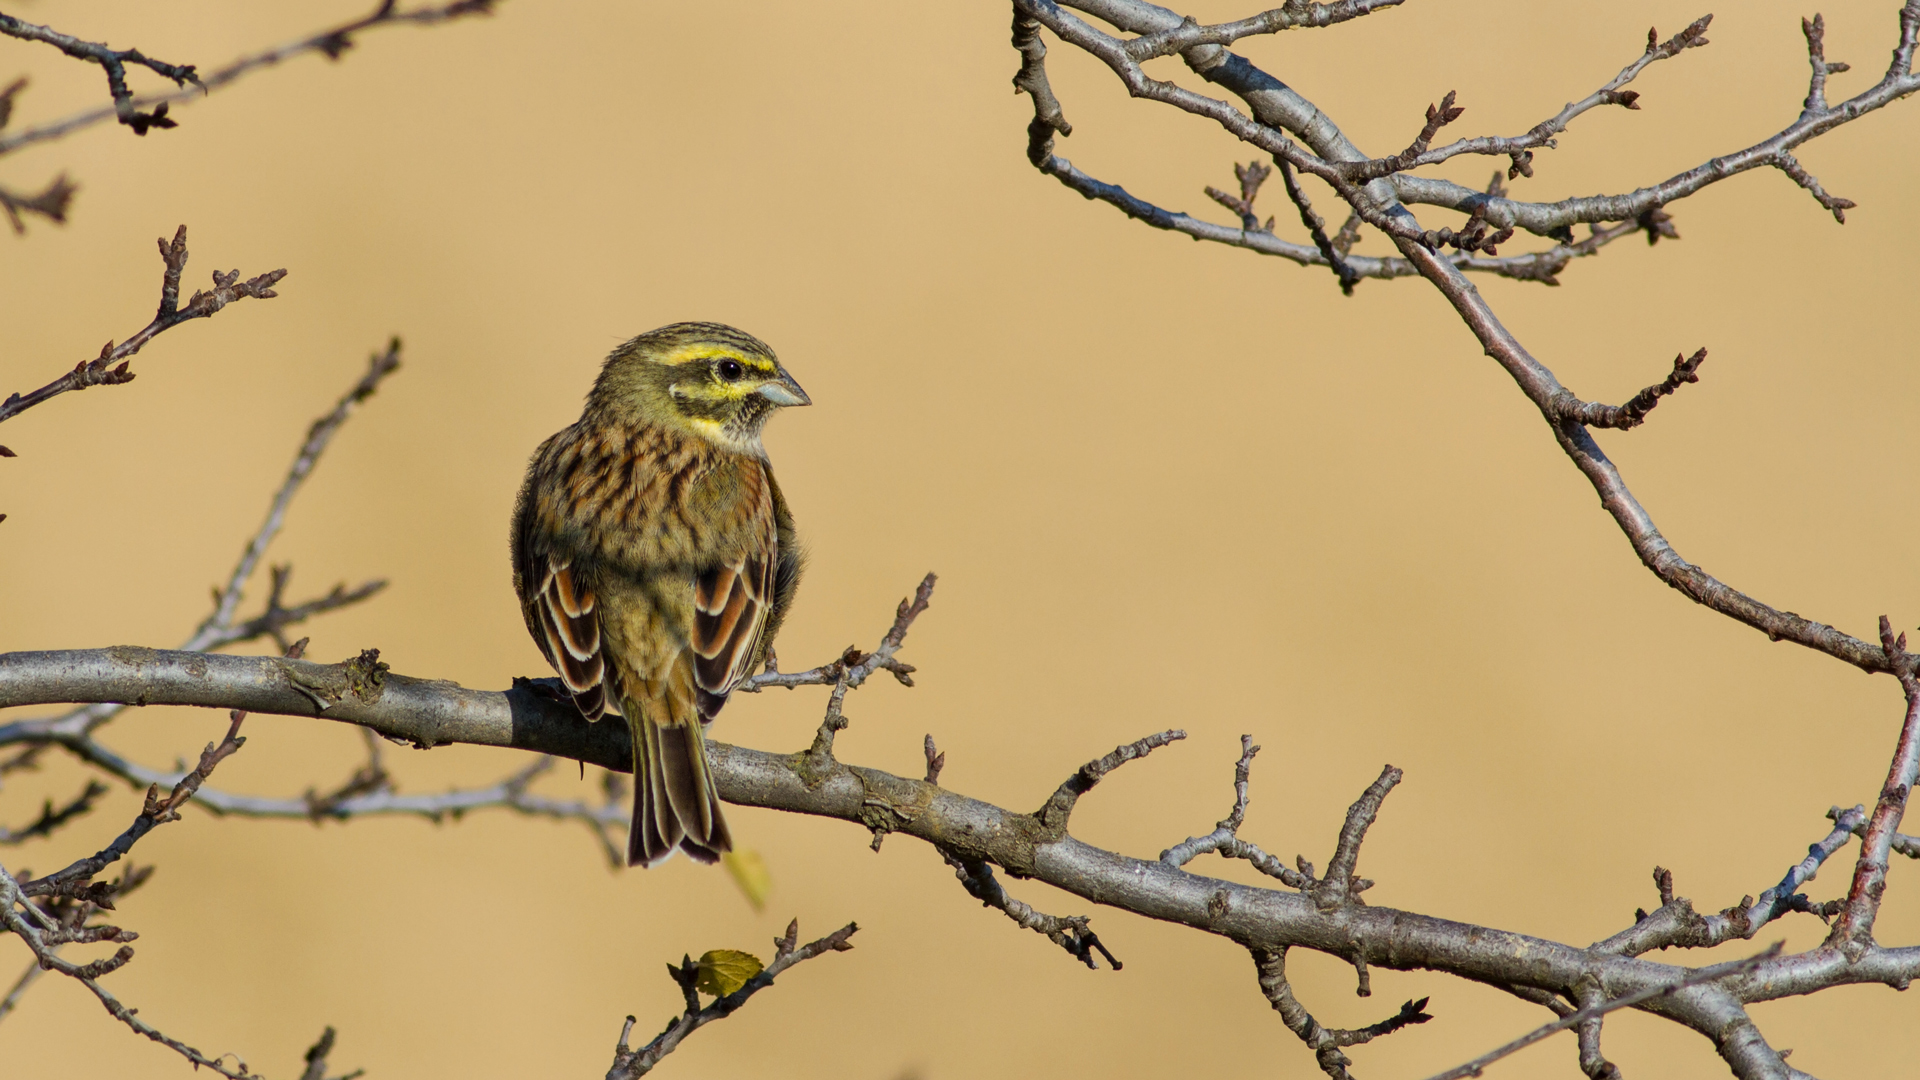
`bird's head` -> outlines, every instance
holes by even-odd
[[[677,323],[637,336],[611,352],[589,398],[589,410],[604,410],[617,419],[678,429],[741,452],[761,453],[760,431],[775,408],[811,404],[808,395],[784,369],[766,344],[743,332],[717,323]]]

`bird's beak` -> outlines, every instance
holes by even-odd
[[[778,378],[762,384],[757,392],[777,406],[805,406],[811,403],[810,398],[784,368],[780,368]]]

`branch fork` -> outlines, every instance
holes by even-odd
[[[81,363],[62,377],[26,395],[14,393],[0,403],[0,421],[6,420],[60,394],[99,385],[122,385],[136,377],[127,368],[128,361],[153,337],[184,322],[212,316],[231,303],[244,298],[268,299],[278,296],[272,287],[288,274],[285,269],[271,271],[241,283],[238,270],[213,274],[214,288],[210,291],[196,291],[183,308],[178,302],[180,279],[187,260],[186,225],[181,225],[170,244],[163,238],[158,241],[164,268],[160,303],[151,323],[117,346],[109,341],[98,357]]]

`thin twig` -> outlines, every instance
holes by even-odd
[[[466,0],[407,11],[398,10],[395,0],[381,0],[373,13],[284,44],[241,57],[223,67],[201,76],[194,87],[161,94],[133,96],[128,103],[135,109],[145,106],[164,118],[166,106],[186,102],[205,95],[257,69],[268,67],[307,53],[319,53],[336,60],[354,44],[353,35],[384,25],[429,25],[478,14],[491,14],[498,0]],[[58,138],[120,116],[121,105],[84,111],[63,119],[0,138],[0,156],[35,143]]]
[[[767,670],[746,679],[737,689],[746,692],[757,692],[769,688],[792,688],[814,685],[833,686],[844,678],[847,689],[856,689],[879,670],[889,671],[904,686],[914,686],[911,676],[916,669],[911,665],[894,659],[914,621],[927,610],[938,576],[930,571],[917,587],[913,596],[901,601],[894,622],[876,649],[870,653],[863,653],[851,646],[834,662],[802,671],[789,673],[776,670],[770,656]]]
[[[669,965],[669,972],[681,989],[687,1006],[681,1015],[674,1018],[660,1035],[639,1049],[630,1049],[628,1040],[636,1020],[628,1015],[622,1029],[606,1080],[636,1080],[654,1068],[662,1058],[673,1052],[687,1036],[712,1021],[723,1019],[742,1007],[754,994],[772,985],[777,976],[794,965],[823,954],[851,950],[850,937],[859,929],[852,922],[834,933],[803,946],[796,947],[798,919],[793,920],[782,937],[776,939],[775,959],[738,989],[701,1006],[695,989],[699,966],[688,958],[678,966]]]
[[[1704,36],[1713,16],[1709,13],[1663,43],[1655,30],[1649,30],[1646,51],[1599,89],[1582,100],[1567,104],[1560,112],[1519,136],[1466,138],[1430,151],[1429,144],[1437,130],[1458,116],[1461,110],[1450,108],[1454,95],[1450,92],[1438,110],[1429,109],[1427,126],[1407,150],[1394,157],[1342,163],[1339,167],[1351,181],[1372,180],[1468,154],[1511,157],[1507,179],[1532,175],[1533,149],[1555,147],[1554,136],[1565,131],[1575,118],[1594,108],[1613,104],[1637,111],[1639,93],[1622,89],[1650,64],[1710,43]]]
[[[0,209],[4,211],[12,228],[18,236],[26,233],[25,214],[37,215],[57,224],[64,224],[77,188],[63,172],[49,182],[39,193],[23,194],[0,185]]]
[[[929,784],[937,784],[941,773],[946,763],[946,756],[944,752],[938,751],[931,733],[925,735],[923,749],[926,762],[925,782]]]
[[[1676,355],[1671,372],[1662,382],[1644,388],[1623,406],[1613,406],[1582,401],[1569,390],[1562,388],[1549,403],[1549,409],[1560,419],[1585,426],[1629,430],[1642,423],[1663,397],[1673,394],[1680,386],[1700,381],[1696,372],[1708,354],[1702,347],[1690,356]]]
[[[328,1059],[332,1052],[336,1036],[335,1028],[328,1026],[313,1046],[309,1048],[304,1057],[306,1067],[299,1080],[327,1080]],[[365,1069],[357,1069],[332,1080],[355,1080],[365,1074]]]
[[[150,113],[136,109],[134,97],[126,81],[126,66],[130,64],[144,67],[184,88],[190,84],[204,90],[193,64],[175,65],[145,56],[138,49],[114,50],[101,43],[86,42],[43,26],[0,13],[0,34],[51,45],[72,57],[98,64],[105,72],[116,118],[137,135],[145,135],[150,128],[170,128],[178,125],[167,117],[167,104],[163,100]]]
[[[40,817],[31,823],[16,830],[0,825],[0,845],[17,845],[30,839],[50,836],[57,828],[90,812],[99,798],[110,790],[96,780],[89,779],[81,793],[69,802],[57,808],[51,799],[45,801]]]
[[[1253,744],[1251,735],[1244,733],[1241,737],[1242,753],[1235,766],[1234,780],[1235,800],[1228,816],[1217,823],[1215,830],[1205,836],[1191,837],[1162,852],[1159,861],[1170,867],[1181,868],[1204,852],[1216,852],[1225,857],[1246,860],[1261,872],[1297,889],[1309,889],[1316,883],[1310,873],[1286,865],[1279,859],[1238,837],[1237,832],[1244,822],[1249,790],[1251,763],[1261,748]]]
[[[1885,782],[1862,834],[1861,847],[1846,901],[1828,936],[1828,944],[1842,950],[1850,960],[1859,960],[1873,945],[1873,925],[1884,894],[1891,849],[1916,779],[1920,779],[1920,678],[1915,675],[1905,633],[1895,634],[1886,615],[1879,619],[1880,637],[1889,668],[1897,675],[1906,703],[1905,717]]]
[[[17,1006],[27,991],[47,969],[41,966],[37,958],[28,966],[3,999],[0,999],[0,1020],[4,1020]],[[48,946],[48,951],[57,953],[59,946]]]
[[[1433,1018],[1425,1011],[1429,998],[1405,1001],[1395,1015],[1367,1027],[1358,1029],[1332,1029],[1324,1027],[1297,999],[1286,976],[1287,948],[1269,949],[1256,947],[1251,950],[1261,991],[1287,1027],[1316,1055],[1317,1062],[1332,1080],[1351,1080],[1347,1069],[1351,1062],[1340,1050],[1345,1047],[1361,1045],[1409,1026],[1423,1024]]]
[[[114,1016],[131,1029],[232,1080],[254,1080],[242,1061],[236,1071],[224,1063],[225,1055],[213,1059],[144,1022],[99,983],[98,979],[124,965],[134,957],[131,934],[110,926],[92,929],[62,926],[33,904],[31,897],[74,898],[99,905],[124,887],[92,885],[91,878],[126,854],[150,829],[179,818],[178,812],[221,761],[238,750],[245,741],[238,733],[246,713],[233,709],[227,735],[217,744],[208,744],[195,769],[181,780],[163,800],[151,787],[142,810],[132,826],[105,849],[54,874],[21,883],[0,866],[0,921],[29,944],[41,967],[71,977],[89,989]],[[69,941],[121,941],[121,948],[109,958],[78,966],[57,956],[56,944]]]
[[[83,362],[58,379],[24,396],[16,392],[0,403],[0,423],[60,394],[93,386],[124,384],[136,376],[127,369],[130,359],[153,337],[181,323],[214,315],[227,305],[243,298],[269,299],[278,295],[271,287],[287,275],[286,269],[275,270],[240,283],[238,270],[213,274],[214,289],[195,292],[184,307],[178,301],[180,279],[187,259],[186,226],[181,224],[170,244],[163,238],[158,241],[165,268],[159,305],[153,321],[118,346],[109,340],[97,358]]]
[[[1287,194],[1298,210],[1303,225],[1307,228],[1315,246],[1333,271],[1344,294],[1350,296],[1361,275],[1348,264],[1343,254],[1326,234],[1324,222],[1313,209],[1306,193],[1296,179],[1291,165],[1283,158],[1277,158],[1276,162]],[[1494,254],[1493,249],[1487,248],[1488,254]]]
[[[247,544],[223,588],[219,591],[216,607],[196,633],[209,634],[231,627],[243,595],[242,588],[252,577],[265,552],[282,528],[289,506],[336,433],[359,406],[374,394],[382,381],[401,367],[401,341],[396,335],[383,351],[371,355],[367,372],[340,399],[331,411],[314,421],[285,478],[270,505],[266,519]],[[270,615],[278,603],[268,605]]]
[[[1346,904],[1374,883],[1354,875],[1361,846],[1387,795],[1402,780],[1403,772],[1388,764],[1377,778],[1349,808],[1325,875],[1310,889],[1316,903],[1325,911]]]
[[[220,763],[240,749],[247,740],[238,734],[248,712],[240,709],[232,709],[228,731],[218,744],[208,743],[195,767],[178,780],[164,799],[158,796],[158,784],[149,786],[142,810],[132,825],[104,849],[53,874],[23,883],[21,888],[25,896],[70,895],[107,867],[127,854],[135,844],[154,828],[180,819],[179,811],[195,794]],[[288,659],[299,659],[307,642],[304,638],[286,651]]]
[[[1108,774],[1128,762],[1145,757],[1154,750],[1187,738],[1186,731],[1175,729],[1157,733],[1118,747],[1109,753],[1082,766],[1063,782],[1034,816],[1050,829],[1064,832],[1078,798],[1091,790]]]
[[[1617,1010],[1636,1006],[1660,997],[1670,997],[1685,989],[1739,976],[1748,973],[1779,954],[1782,946],[1775,944],[1763,952],[1744,959],[1692,970],[1671,984],[1650,987],[1577,1010],[1466,1063],[1433,1076],[1428,1080],[1459,1080],[1466,1077],[1477,1077],[1492,1063],[1550,1036]]]
[[[372,355],[368,370],[329,412],[314,422],[285,479],[275,495],[261,528],[250,538],[224,586],[214,588],[214,608],[180,647],[183,651],[208,651],[271,636],[283,653],[288,646],[284,631],[313,617],[364,601],[384,589],[387,583],[379,578],[349,589],[343,582],[324,595],[288,606],[284,599],[292,568],[272,567],[271,585],[265,607],[258,615],[236,622],[235,613],[246,585],[284,522],[290,503],[345,420],[371,395],[383,379],[398,369],[400,342],[395,337],[385,351]],[[60,716],[17,721],[0,726],[0,745],[27,740],[36,736],[67,739],[87,736],[118,715],[123,707],[115,702],[83,707]],[[145,771],[138,776],[125,769],[110,769],[133,783],[175,782],[179,775]],[[118,761],[110,752],[98,751],[103,758]]]
[[[1097,970],[1098,966],[1094,958],[1096,952],[1105,959],[1114,971],[1122,970],[1123,964],[1116,959],[1090,928],[1090,919],[1086,916],[1055,916],[1042,913],[1007,893],[985,861],[941,849],[941,854],[967,892],[985,906],[1001,911],[1020,927],[1043,935],[1091,969]]]
[[[1290,3],[1235,22],[1204,26],[1189,17],[1177,28],[1137,37],[1128,43],[1129,52],[1140,61],[1182,52],[1200,45],[1227,45],[1246,37],[1273,34],[1297,28],[1316,28],[1330,26],[1397,6],[1405,0],[1338,0],[1328,3]]]

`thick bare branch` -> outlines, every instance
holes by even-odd
[[[1349,904],[1327,911],[1306,894],[1242,885],[1091,847],[1038,821],[924,782],[850,764],[814,774],[799,757],[711,743],[711,760],[719,793],[728,802],[828,817],[918,837],[953,855],[1039,880],[1098,903],[1219,934],[1251,948],[1306,947],[1397,969],[1433,969],[1504,987],[1527,987],[1570,996],[1581,981],[1598,978],[1611,997],[1672,987],[1685,969],[1636,957],[1616,956],[1487,927],[1475,927],[1385,907]],[[238,707],[351,722],[424,747],[457,742],[524,748],[625,771],[632,762],[624,724],[581,724],[571,706],[525,686],[494,694],[390,673],[367,694],[344,692],[351,679],[343,667],[277,659],[118,649],[68,653],[17,653],[0,656],[0,706],[93,698]],[[1891,983],[1920,974],[1920,949],[1872,946],[1854,963],[1832,949],[1779,957],[1736,987],[1694,985],[1640,1005],[1706,1033],[1723,1031],[1743,1013],[1741,1005],[1848,983]],[[1350,814],[1340,851],[1352,850],[1387,784],[1384,775]],[[324,711],[297,686],[343,689]]]

